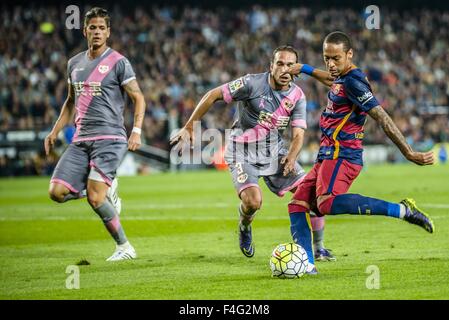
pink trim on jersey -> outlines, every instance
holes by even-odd
[[[279,192],[278,191],[278,196],[281,197],[283,197],[287,192],[296,187],[302,182],[306,175],[304,175],[304,176],[295,182],[291,185],[285,188]]]
[[[127,141],[127,139],[126,138],[122,136],[108,135],[104,135],[102,136],[88,137],[84,138],[74,139],[73,142],[91,141],[96,140],[116,139],[121,140]]]
[[[54,178],[55,179],[51,179],[50,183],[54,183],[61,184],[68,188],[72,193],[79,193],[79,191],[72,186],[72,185],[65,181],[60,179]]]
[[[238,195],[240,196],[241,192],[251,187],[258,187],[260,190],[260,186],[256,183],[250,183],[246,184],[240,187],[238,191]]]
[[[112,184],[112,180],[109,179],[95,164],[91,159],[89,165],[91,168],[94,167],[96,171],[100,174],[104,181],[108,186],[111,186]]]
[[[224,100],[226,103],[230,103],[233,99],[232,97],[229,89],[228,84],[225,84],[221,86],[221,90],[223,95]]]
[[[273,112],[271,120],[271,128],[268,128],[259,124],[254,127],[247,130],[241,135],[235,138],[234,140],[239,143],[250,143],[262,140],[264,138],[267,136],[270,130],[276,128],[276,123],[280,116],[290,116],[292,111],[298,100],[302,98],[304,94],[302,90],[296,85],[292,91],[286,98],[282,99],[279,107]],[[292,110],[288,110],[283,106],[287,102],[287,98],[293,105]]]
[[[123,55],[115,51],[99,62],[95,68],[85,81],[84,86],[88,86],[88,83],[93,82],[101,82],[112,70],[115,65],[119,60],[123,58]],[[75,121],[77,129],[74,135],[73,141],[77,138],[81,129],[81,122],[87,112],[93,97],[92,95],[85,95],[81,94],[78,99],[76,107],[77,111],[77,115]],[[101,65],[105,65],[109,67],[108,71],[104,73],[100,73],[98,66]]]
[[[295,119],[297,120],[293,120],[291,124],[293,128],[294,127],[298,127],[307,128],[307,125],[306,120],[300,119]]]

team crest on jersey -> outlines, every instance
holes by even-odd
[[[293,103],[290,99],[286,98],[282,100],[282,105],[286,111],[290,112],[293,108],[294,104]]]
[[[245,174],[240,174],[237,179],[238,183],[242,184],[242,183],[246,182],[246,181],[248,178],[248,174],[244,173]]]
[[[244,86],[243,80],[240,78],[229,83],[229,89],[231,93],[232,93],[238,90]]]
[[[331,88],[333,89],[331,89],[334,94],[337,95],[338,95],[339,91],[340,93],[341,84],[336,84]]]
[[[101,74],[103,74],[109,71],[109,66],[107,65],[99,65],[98,70]]]

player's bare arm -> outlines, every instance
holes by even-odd
[[[418,165],[430,165],[434,163],[434,156],[432,151],[424,153],[419,152],[415,152],[407,142],[405,138],[400,131],[393,121],[387,113],[381,106],[377,106],[372,109],[368,112],[371,117],[377,121],[381,126],[386,134],[395,144],[406,158],[408,160]]]
[[[75,94],[73,88],[70,83],[68,86],[68,95],[63,105],[59,116],[54,126],[51,131],[46,137],[44,141],[44,147],[47,156],[52,149],[59,133],[72,119],[74,114],[75,106],[74,101],[75,103]]]
[[[295,164],[297,160],[300,151],[303,145],[304,137],[304,129],[300,128],[292,128],[292,139],[287,156],[282,159],[280,163],[284,165],[283,175],[286,176],[291,173],[294,173],[295,169]]]
[[[174,137],[170,139],[170,145],[176,144],[175,148],[176,147],[181,148],[186,144],[193,145],[194,141],[193,130],[193,123],[200,120],[207,112],[216,101],[223,100],[223,95],[221,90],[221,86],[220,86],[207,92],[202,98],[195,108],[192,114],[189,119],[184,126]]]
[[[132,80],[124,86],[125,91],[133,102],[135,107],[134,118],[134,123],[133,130],[128,141],[128,149],[132,151],[138,149],[141,145],[141,130],[145,113],[145,102],[144,97],[138,84],[136,80]]]
[[[331,74],[327,71],[315,68],[311,74],[311,76],[323,84],[328,87],[331,87],[335,78],[331,76]],[[305,64],[299,63],[295,64],[289,68],[288,73],[292,74],[293,75],[299,75],[304,65]]]

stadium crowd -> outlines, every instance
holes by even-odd
[[[364,12],[351,9],[265,8],[257,6],[245,9],[228,8],[224,7],[213,10],[185,7],[139,7],[131,9],[117,6],[109,7],[112,18],[110,46],[128,57],[136,72],[147,102],[147,113],[143,127],[144,143],[168,149],[169,122],[173,119],[180,125],[186,121],[196,103],[207,90],[247,73],[256,73],[268,70],[272,50],[282,44],[291,44],[299,50],[301,61],[324,69],[321,50],[322,40],[327,33],[338,29],[348,33],[353,37],[355,52],[354,61],[367,73],[377,97],[410,142],[418,149],[429,149],[434,143],[449,140],[448,112],[449,106],[449,43],[447,35],[449,28],[449,12],[422,10],[418,13],[410,11],[381,10],[381,29],[369,31],[365,26]],[[0,131],[31,129],[50,129],[57,117],[67,93],[66,67],[68,58],[87,48],[81,30],[67,30],[65,7],[7,7],[1,9],[0,60]],[[304,75],[298,82],[306,94],[308,101],[308,126],[306,142],[310,148],[318,143],[320,135],[318,124],[321,106],[326,105],[326,89]],[[230,128],[236,107],[218,104],[205,118],[204,127]],[[368,119],[365,136],[365,144],[381,144],[387,141],[383,131]],[[132,105],[128,103],[125,121],[128,128],[132,125]],[[8,163],[8,157],[1,155],[0,164]]]

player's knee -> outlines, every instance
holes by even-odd
[[[88,203],[90,204],[92,208],[97,208],[101,206],[105,200],[105,196],[97,192],[90,190],[89,192],[88,190],[87,197]]]
[[[322,195],[317,198],[317,206],[319,211],[321,215],[326,215],[331,213],[331,209],[333,201],[335,198],[335,196],[333,195]]]
[[[300,200],[292,199],[288,205],[288,209],[289,213],[307,212],[311,209],[310,208],[309,204],[305,201]]]
[[[261,198],[256,196],[256,197],[245,199],[247,200],[243,201],[243,204],[246,209],[251,212],[254,212],[260,209],[262,204],[262,200]]]
[[[54,201],[59,203],[63,203],[65,198],[66,192],[64,192],[64,189],[59,187],[58,185],[52,184],[51,184],[48,193],[49,191],[49,195],[50,199]]]

